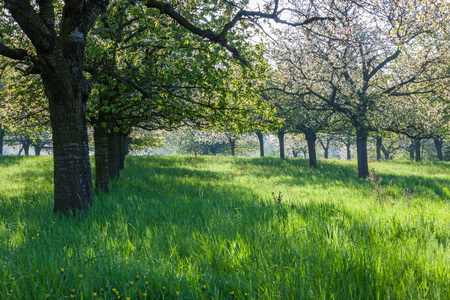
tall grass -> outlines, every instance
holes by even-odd
[[[127,299],[388,299],[449,299],[450,265],[449,232],[449,163],[384,162],[370,164],[383,179],[382,186],[393,180],[387,199],[380,205],[376,199],[370,182],[357,178],[355,163],[332,161],[321,161],[318,169],[310,169],[306,160],[281,160],[274,158],[243,158],[166,156],[162,157],[129,157],[120,179],[111,183],[111,194],[96,193],[94,206],[88,214],[74,217],[57,217],[52,214],[52,181],[51,158],[0,157],[0,299],[94,299]],[[404,194],[404,188],[417,190],[408,207]]]

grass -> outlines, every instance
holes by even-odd
[[[274,158],[244,158],[175,156],[155,157],[128,157],[120,179],[111,183],[111,194],[95,193],[95,205],[88,214],[70,218],[53,216],[52,211],[52,160],[48,157],[0,157],[0,299],[128,299],[435,299],[449,299],[450,249],[449,187],[450,183],[449,163],[380,162],[370,164],[383,179],[381,185],[385,186],[393,179],[387,200],[379,205],[370,182],[357,178],[355,162],[321,161],[318,169],[310,169],[306,160],[281,160]],[[403,193],[404,188],[417,190],[408,208]],[[281,192],[281,205],[277,200]]]

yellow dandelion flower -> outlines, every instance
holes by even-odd
[[[64,268],[61,268],[60,271],[62,273],[64,273]]]
[[[234,291],[233,291],[230,293],[231,297],[234,297],[235,295]]]
[[[175,293],[177,297],[179,296],[179,292],[177,290],[176,293]]]
[[[50,297],[49,293],[48,295],[47,293],[45,296],[46,299],[49,299]]]
[[[96,297],[97,295],[98,294],[94,292],[93,295],[93,297]]]
[[[140,276],[138,275],[135,276],[137,282],[138,279],[139,281]]]
[[[83,275],[82,274],[78,274],[80,275],[78,276],[80,280],[82,279]]]
[[[147,295],[146,293],[143,293],[143,296],[144,298],[148,296]]]

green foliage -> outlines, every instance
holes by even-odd
[[[370,183],[356,177],[354,163],[325,161],[316,169],[309,168],[306,160],[284,160],[265,158],[232,158],[179,156],[153,157],[130,157],[119,181],[112,181],[111,188],[114,192],[109,195],[98,193],[90,214],[73,217],[57,217],[52,214],[52,177],[50,157],[31,158],[0,156],[0,257],[0,298],[25,299],[54,299],[69,298],[71,294],[81,299],[91,298],[94,292],[103,299],[113,299],[114,288],[121,295],[134,299],[146,293],[148,298],[176,299],[178,291],[180,299],[232,299],[232,292],[238,300],[246,295],[251,299],[366,299],[377,298],[444,299],[448,297],[449,249],[449,187],[448,163],[383,162],[370,164],[385,181],[394,180],[387,199],[404,199],[404,189],[417,189],[409,207],[400,200],[393,207],[389,202],[380,205],[374,200]],[[281,204],[273,199],[272,192],[282,195]]]

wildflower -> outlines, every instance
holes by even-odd
[[[93,295],[93,297],[96,297],[97,295],[98,294],[94,292]]]
[[[206,289],[206,285],[203,285],[202,288],[203,291],[207,290]]]
[[[131,298],[130,297],[126,297],[126,300],[131,300]]]
[[[60,271],[63,275],[64,272],[64,268],[61,268]]]
[[[175,294],[176,294],[176,297],[179,297],[179,292],[177,290]]]
[[[138,263],[141,261],[137,260],[135,261]]]
[[[130,286],[133,286],[134,282],[132,281],[130,281],[129,285],[130,283]]]
[[[140,277],[138,276],[140,275],[136,275],[135,277],[137,282],[138,281]]]
[[[75,289],[72,289],[71,293],[74,294],[75,293]]]
[[[235,294],[233,290],[230,294],[232,296],[230,297],[235,297]]]
[[[78,274],[80,275],[78,276],[80,280],[82,279],[83,275],[82,274]]]
[[[248,297],[248,293],[244,293],[244,297],[247,298]]]
[[[143,293],[143,297],[146,298],[147,296],[147,294],[145,293]]]
[[[46,299],[49,299],[50,297],[49,293],[48,295],[47,293],[45,296]]]
[[[148,285],[148,281],[145,281],[145,285]]]
[[[166,289],[163,285],[162,290],[164,293],[166,290]]]
[[[118,291],[114,288],[113,287],[112,291],[115,295],[117,292]]]

